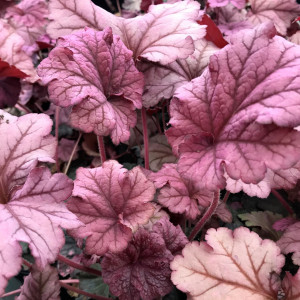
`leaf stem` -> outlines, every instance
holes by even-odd
[[[102,276],[102,273],[99,271],[95,269],[84,266],[69,259],[59,254],[57,257],[57,260],[66,264],[72,267],[85,272],[96,275],[97,276]]]
[[[74,155],[78,146],[80,140],[82,136],[82,135],[81,131],[74,146],[71,154],[67,164],[64,171],[64,174],[67,174],[71,163]]]
[[[106,161],[106,157],[105,146],[103,136],[97,136],[97,137],[99,152],[101,160],[101,164],[102,164]]]
[[[22,263],[30,269],[31,269],[32,265],[32,264],[23,258],[22,259]]]
[[[149,142],[148,137],[147,122],[147,118],[146,109],[143,107],[141,111],[142,119],[143,132],[144,144],[144,155],[145,169],[149,170]]]
[[[24,105],[18,102],[17,102],[15,106],[15,107],[21,111],[25,112],[26,113],[32,113],[32,111]]]
[[[279,192],[274,189],[271,189],[272,194],[276,197],[289,213],[291,215],[295,214],[294,213],[293,209],[290,206],[286,201],[280,194]]]
[[[190,242],[191,241],[196,237],[199,232],[203,227],[205,224],[211,217],[214,213],[219,203],[220,192],[218,191],[214,193],[214,196],[210,205],[206,211],[203,216],[197,223],[193,229],[189,237]]]
[[[56,106],[55,115],[55,136],[57,143],[55,156],[56,166],[56,172],[60,172],[60,168],[58,155],[58,151],[59,135],[59,117],[60,107],[58,106]]]
[[[1,296],[1,299],[5,297],[6,297],[17,294],[21,292],[21,289],[18,289],[4,294]]]
[[[86,296],[93,299],[100,300],[110,300],[112,299],[100,296],[93,294],[87,292],[82,290],[75,287],[62,282],[60,282],[61,286],[68,290],[72,291],[79,294]]]
[[[225,203],[226,203],[230,195],[230,192],[228,191],[227,190],[224,196],[223,201]]]

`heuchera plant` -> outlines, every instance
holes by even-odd
[[[88,0],[3,0],[0,5],[0,299],[11,296],[18,300],[95,299],[147,300],[158,299],[193,299],[197,300],[250,299],[258,300],[273,299],[296,300],[300,298],[300,109],[300,6],[296,0],[134,0],[116,1],[117,7],[109,0],[105,1],[108,11]]]

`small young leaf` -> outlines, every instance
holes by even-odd
[[[194,242],[187,245],[183,250],[182,255],[177,255],[171,264],[172,274],[171,278],[174,284],[181,290],[189,294],[190,299],[198,300],[207,300],[211,299],[218,300],[224,299],[224,294],[229,299],[253,299],[257,300],[272,299],[277,299],[277,293],[280,287],[280,282],[279,275],[285,260],[284,256],[280,254],[280,250],[275,243],[269,240],[262,240],[256,233],[250,232],[247,228],[241,227],[232,231],[226,228],[210,229],[208,230],[205,238],[207,242]]]

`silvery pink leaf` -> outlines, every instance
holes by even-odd
[[[58,157],[63,161],[68,162],[74,147],[76,142],[73,140],[63,138],[59,141],[58,150]],[[72,160],[74,160],[78,158],[78,146],[75,150],[75,154],[73,156]]]
[[[239,9],[243,9],[244,8],[246,4],[246,0],[209,0],[208,2],[210,7],[222,7],[228,5],[230,3]]]
[[[300,14],[300,6],[297,1],[291,0],[249,0],[249,4],[251,5],[251,10],[248,14],[248,20],[255,25],[260,24],[264,22],[271,21],[274,23],[277,30],[281,35],[286,35],[288,26],[290,28],[291,21]]]
[[[299,159],[300,135],[292,128],[300,124],[300,106],[295,104],[300,102],[300,71],[298,67],[300,60],[300,54],[299,47],[280,37],[274,37],[276,30],[270,22],[251,30],[244,31],[231,37],[231,44],[222,49],[211,57],[209,67],[201,76],[176,90],[175,95],[170,108],[172,129],[166,132],[174,152],[180,153],[178,169],[182,176],[194,181],[198,187],[212,190],[225,187],[226,183],[224,175],[224,169],[229,177],[236,180],[240,179],[245,183],[257,183],[264,179],[268,169],[275,171],[292,167]],[[279,77],[285,79],[278,82]]]
[[[282,236],[278,241],[277,244],[280,248],[283,254],[293,253],[292,258],[294,264],[299,265],[300,265],[300,237],[299,233],[300,227],[300,222],[296,222],[287,228]]]
[[[159,171],[164,163],[175,163],[178,159],[172,154],[172,150],[165,136],[166,135],[159,134],[154,136],[149,139],[149,159],[150,169],[154,171]],[[144,157],[144,147],[142,147],[141,156]]]
[[[37,27],[46,24],[46,18],[48,14],[47,3],[43,0],[22,0],[21,2],[7,9],[5,17],[7,19],[12,19],[14,23],[19,25],[29,27]]]
[[[0,272],[0,276],[8,277],[6,271],[10,266],[11,261],[14,257],[13,270],[16,271],[13,275],[18,273],[17,265],[20,266],[21,262],[19,258],[21,254],[20,246],[15,242],[20,241],[28,243],[30,248],[31,253],[35,259],[36,266],[41,270],[49,263],[53,263],[64,243],[64,234],[61,228],[71,229],[83,225],[77,219],[75,215],[68,211],[64,202],[72,194],[73,183],[65,174],[56,174],[52,176],[49,170],[45,168],[35,168],[29,174],[25,183],[22,187],[15,189],[9,199],[3,199],[1,194],[0,215],[0,240],[8,245],[1,249],[0,263],[1,267]],[[14,246],[13,251],[11,246]]]
[[[156,188],[161,188],[158,196],[158,200],[160,204],[168,208],[171,212],[184,214],[186,218],[194,220],[201,212],[199,206],[205,207],[209,206],[209,205],[212,200],[213,196],[213,192],[208,191],[203,189],[199,189],[194,185],[192,181],[186,180],[179,174],[176,164],[164,164],[162,168],[156,173],[149,174],[149,179],[153,181]]]
[[[201,75],[203,71],[208,64],[210,56],[220,49],[211,42],[202,39],[195,42],[195,52],[185,59],[178,60],[166,65],[162,65],[158,63],[142,62],[138,65],[139,70],[143,71],[145,78],[145,87],[143,97],[143,106],[148,108],[157,104],[163,98],[171,98],[177,88],[184,84]]]
[[[33,267],[29,275],[25,279],[24,283],[21,289],[21,294],[15,300],[60,300],[60,288],[59,277],[56,269],[48,265],[41,271],[37,269],[38,268]]]
[[[102,30],[107,27],[111,27],[114,34],[119,35],[127,48],[133,51],[133,56],[135,60],[142,57],[154,62],[159,62],[163,64],[171,63],[177,59],[186,58],[194,52],[193,40],[201,39],[205,34],[205,26],[198,25],[196,21],[199,15],[200,4],[195,1],[182,1],[172,4],[165,3],[160,5],[155,5],[151,6],[147,14],[130,19],[126,19],[117,17],[94,5],[91,1],[81,0],[72,0],[68,1],[56,0],[51,0],[50,5],[50,18],[52,21],[48,27],[48,32],[51,37],[58,37],[68,34],[85,26],[89,26],[98,30]],[[168,23],[168,26],[163,25]]]
[[[180,226],[178,224],[176,227],[171,223],[167,217],[163,217],[163,218],[156,222],[153,226],[152,231],[157,233],[158,234],[163,237],[166,247],[172,254],[172,255],[176,255],[180,253],[184,247],[188,242],[188,240],[186,236],[183,232]]]
[[[300,295],[300,272],[298,269],[298,272],[293,276],[288,272],[285,273],[285,276],[282,282],[282,287],[285,294],[285,299],[292,299],[296,300],[299,299]]]
[[[79,168],[77,172],[73,194],[74,198],[68,202],[68,207],[86,226],[71,231],[72,235],[77,238],[83,238],[87,237],[85,251],[89,254],[93,254],[102,255],[108,252],[116,252],[124,250],[127,246],[132,237],[132,231],[137,229],[138,225],[146,224],[154,212],[154,207],[150,202],[153,198],[155,191],[154,185],[148,180],[139,167],[137,167],[129,171],[125,169],[116,161],[111,160],[106,162],[100,167],[92,169]]]
[[[134,238],[129,244],[127,248],[121,252],[115,254],[109,253],[105,255],[101,263],[103,281],[109,285],[111,292],[121,300],[150,300],[166,294],[172,290],[172,284],[170,278],[171,271],[169,265],[173,257],[169,250],[167,250],[163,238],[158,234],[141,228],[134,236]]]
[[[262,198],[267,198],[273,188],[276,189],[287,189],[287,190],[291,189],[295,186],[297,182],[300,177],[300,165],[298,162],[296,165],[288,169],[284,170],[278,169],[280,170],[273,171],[269,169],[267,171],[264,179],[256,184],[247,184],[240,180],[235,180],[231,178],[226,174],[224,174],[226,179],[226,189],[232,193],[237,193],[243,190],[247,194],[252,197],[254,196]]]
[[[7,201],[12,188],[16,185],[22,184],[24,183],[29,172],[37,165],[38,161],[45,162],[54,162],[53,158],[55,154],[56,142],[54,137],[50,135],[52,127],[52,121],[47,115],[41,114],[29,114],[18,118],[10,115],[0,110],[0,133],[0,137],[1,143],[0,148],[1,152],[0,161],[0,189],[1,201],[2,203]]]
[[[273,299],[277,299],[277,293],[280,287],[280,282],[279,275],[284,264],[285,259],[280,250],[272,240],[262,240],[255,232],[251,232],[246,228],[240,227],[232,231],[226,228],[210,229],[208,230],[205,238],[206,242],[193,242],[186,245],[181,254],[175,257],[171,264],[172,274],[171,278],[177,288],[188,294],[189,299],[198,300],[223,300],[225,294],[228,299],[247,299],[263,300],[268,298]]]
[[[136,70],[132,57],[132,52],[126,48],[120,38],[113,35],[109,28],[101,32],[86,28],[59,40],[57,47],[52,50],[47,58],[39,65],[38,72],[45,84],[48,84],[49,96],[53,103],[62,107],[67,107],[75,105],[70,116],[71,124],[85,132],[94,132],[98,135],[110,135],[115,144],[129,140],[129,129],[135,126],[136,120],[135,109],[142,106],[141,96],[143,89],[143,75]]]
[[[16,33],[15,29],[10,25],[6,23],[2,20],[0,20],[0,30],[1,34],[0,39],[0,59],[14,66],[29,76],[24,80],[31,82],[35,82],[38,78],[33,63],[31,59],[21,48],[25,45],[24,39],[20,35]]]

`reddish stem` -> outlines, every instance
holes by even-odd
[[[61,286],[68,290],[72,291],[79,294],[86,296],[93,299],[100,300],[110,300],[112,299],[100,296],[93,294],[87,292],[70,285],[67,284],[63,282],[60,282]]]
[[[274,189],[271,190],[271,191],[274,196],[276,197],[289,213],[289,214],[293,215],[294,213],[293,209],[290,206],[286,201],[280,194],[279,192]]]
[[[99,271],[95,269],[84,266],[73,261],[59,254],[57,257],[57,260],[66,264],[70,266],[79,270],[81,270],[88,273],[93,274],[97,276],[102,276],[102,273]]]
[[[103,164],[106,160],[106,154],[104,141],[102,136],[97,136],[98,144],[99,152],[101,160],[101,164]]]
[[[31,263],[24,259],[22,259],[22,263],[30,269],[31,269],[32,265]]]
[[[142,119],[143,132],[144,144],[144,155],[145,169],[149,170],[149,142],[148,137],[147,122],[147,118],[146,109],[143,107],[141,111]]]
[[[82,135],[81,131],[74,146],[70,157],[66,166],[64,170],[64,174],[67,174],[71,163],[74,155],[78,146],[80,140],[82,136]]]
[[[14,295],[21,292],[21,289],[18,289],[4,294],[1,296],[1,299],[5,297],[7,297],[13,295]]]
[[[59,134],[59,117],[60,107],[58,106],[56,106],[55,115],[55,136],[57,143],[55,158],[56,164],[56,172],[60,172],[60,168],[58,154],[58,150]]]
[[[30,109],[18,102],[15,106],[15,107],[21,111],[25,112],[26,113],[32,113],[32,111]]]
[[[227,190],[223,199],[223,202],[226,203],[230,195],[230,192],[228,191]]]
[[[193,229],[189,237],[190,242],[191,241],[196,237],[199,232],[203,227],[205,224],[211,217],[214,213],[219,203],[219,191],[214,193],[214,196],[210,205],[206,211],[203,216],[197,223]]]

